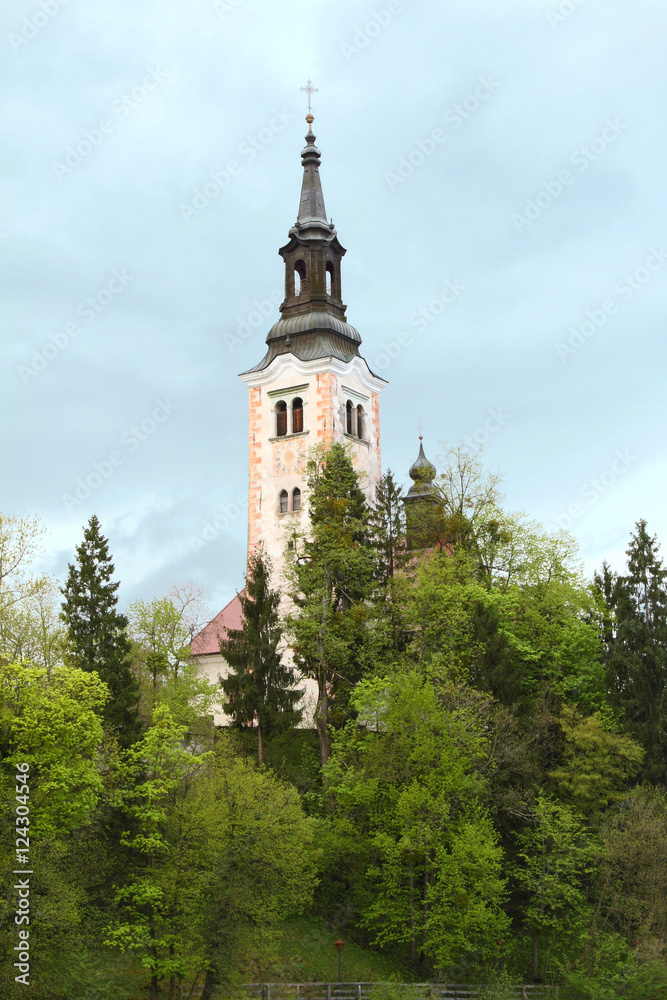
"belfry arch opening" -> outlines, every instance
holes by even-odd
[[[292,433],[301,433],[304,428],[304,424],[303,401],[300,397],[296,397],[292,403]]]
[[[304,260],[296,260],[294,267],[294,295],[298,297],[305,292],[306,270],[306,266]]]
[[[356,414],[356,423],[357,425],[356,430],[357,436],[360,440],[364,438],[365,424],[365,415],[363,407],[358,404]]]
[[[327,296],[334,296],[334,268],[332,262],[327,262],[325,274],[325,288]]]
[[[282,400],[277,402],[275,407],[276,419],[276,436],[283,436],[287,435],[287,405],[285,401]]]

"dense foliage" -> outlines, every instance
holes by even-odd
[[[541,982],[560,986],[562,1000],[656,1000],[667,993],[667,572],[644,520],[634,526],[623,572],[604,566],[591,582],[581,577],[572,540],[503,509],[497,481],[485,474],[476,456],[454,452],[434,489],[442,510],[438,537],[427,550],[413,547],[395,479],[387,473],[370,505],[343,447],[314,453],[306,487],[312,529],[289,538],[286,617],[261,551],[249,562],[243,624],[224,645],[233,672],[220,687],[202,678],[188,648],[202,618],[195,592],[179,589],[119,613],[109,546],[92,518],[64,587],[64,630],[54,609],[55,584],[29,572],[40,528],[31,520],[0,519],[0,782],[5,803],[0,861],[4,878],[0,930],[3,969],[0,992],[13,1000],[26,988],[14,982],[16,833],[15,776],[29,775],[31,996],[39,1000],[157,1000],[198,982],[206,1000],[237,982],[321,977],[321,965],[307,957],[318,934],[327,940],[335,979],[333,939],[342,935],[350,950],[407,981]],[[318,695],[312,729],[298,729],[296,669],[316,682]],[[215,728],[210,715],[227,698],[231,726]]]

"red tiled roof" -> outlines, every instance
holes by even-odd
[[[220,653],[220,639],[227,639],[228,629],[241,629],[243,620],[243,612],[238,593],[220,613],[207,624],[194,638],[191,644],[191,651],[194,656],[201,656]]]

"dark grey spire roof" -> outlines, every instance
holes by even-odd
[[[331,357],[347,361],[359,356],[360,334],[346,320],[346,309],[341,296],[340,262],[346,252],[338,240],[335,228],[327,219],[319,172],[321,154],[315,145],[315,136],[312,131],[313,115],[307,115],[308,131],[301,155],[303,174],[297,221],[289,231],[289,242],[279,250],[286,267],[286,296],[280,307],[281,318],[273,325],[266,338],[267,350],[265,357],[245,374],[264,370],[278,355],[291,354],[303,361]],[[296,273],[304,278],[297,288]]]
[[[331,239],[333,226],[328,223],[319,173],[319,165],[321,157],[321,152],[315,145],[316,136],[312,132],[313,115],[309,114],[306,119],[309,125],[309,130],[305,138],[307,144],[302,151],[301,156],[304,172],[296,227],[301,238],[310,238]]]

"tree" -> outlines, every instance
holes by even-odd
[[[613,705],[620,711],[629,733],[641,743],[646,752],[643,773],[644,780],[665,784],[667,778],[667,573],[658,554],[659,546],[655,537],[649,537],[644,520],[639,520],[627,551],[627,573],[615,576],[604,566],[601,576],[596,576],[597,591],[606,599],[610,612],[603,621],[602,632],[605,643],[604,660]]]
[[[114,729],[122,746],[129,746],[138,738],[141,728],[138,713],[138,685],[130,666],[131,643],[127,635],[127,618],[117,611],[118,582],[112,582],[114,567],[110,557],[107,539],[102,535],[97,517],[93,514],[84,533],[84,541],[77,548],[77,565],[69,564],[67,583],[61,591],[63,595],[62,616],[67,628],[70,658],[74,666],[87,671],[96,671],[109,688],[110,698],[105,708],[105,719]]]
[[[150,1000],[158,1000],[160,978],[167,974],[170,978],[172,995],[176,976],[184,973],[192,964],[192,949],[188,947],[187,921],[183,917],[186,888],[182,879],[174,879],[173,857],[184,845],[178,822],[174,823],[178,800],[187,794],[189,784],[195,781],[212,757],[210,753],[194,755],[181,747],[186,728],[175,723],[168,708],[162,704],[155,709],[151,726],[142,739],[122,754],[118,770],[119,780],[118,800],[130,828],[124,831],[121,841],[129,849],[128,862],[129,877],[125,883],[115,888],[115,901],[119,916],[108,926],[106,944],[141,954],[141,965],[150,971]]]
[[[557,943],[561,949],[570,948],[574,954],[585,941],[590,917],[590,908],[587,895],[587,884],[593,863],[593,847],[590,836],[581,821],[569,807],[541,795],[536,802],[533,826],[517,835],[520,862],[515,867],[515,879],[527,896],[528,901],[523,910],[523,918],[532,940],[532,976],[537,982],[548,973],[552,949]],[[541,971],[539,962],[540,944],[545,948],[545,959]]]
[[[190,650],[192,635],[192,604],[185,600],[179,600],[179,592],[175,587],[167,596],[147,602],[142,600],[135,601],[128,610],[128,632],[133,642],[133,664],[139,680],[141,713],[145,723],[149,725],[154,709],[160,704],[168,705],[176,722],[187,726],[189,737],[201,730],[202,722],[220,700],[220,689],[202,676]],[[189,587],[185,593],[193,595]],[[199,617],[195,607],[195,617]]]
[[[334,444],[328,451],[316,453],[309,467],[309,509],[311,528],[309,535],[294,538],[288,553],[291,563],[289,595],[295,608],[286,620],[297,664],[305,675],[316,679],[318,690],[315,723],[319,737],[322,765],[326,764],[330,748],[329,727],[334,718],[339,726],[347,719],[349,694],[363,671],[364,650],[369,640],[370,599],[376,576],[376,556],[369,542],[368,509],[351,461],[342,445]]]
[[[378,555],[378,584],[386,590],[397,572],[405,568],[408,560],[405,507],[402,497],[402,490],[398,485],[391,470],[388,470],[377,483],[374,503],[370,513],[370,522],[372,533],[372,540]]]
[[[225,710],[238,727],[256,726],[258,734],[258,758],[261,765],[264,759],[264,742],[270,735],[297,726],[303,713],[295,707],[304,690],[294,688],[295,678],[294,671],[283,663],[278,647],[281,641],[281,630],[279,616],[280,593],[270,588],[271,562],[260,548],[249,557],[245,591],[239,597],[243,612],[243,622],[241,630],[228,630],[228,637],[220,642],[220,649],[233,671],[219,682],[228,700]]]
[[[360,919],[378,946],[398,948],[415,969],[436,971],[438,976],[469,975],[491,966],[498,957],[498,941],[510,928],[502,908],[506,886],[501,871],[502,851],[483,803],[486,785],[477,768],[488,752],[484,720],[474,718],[463,708],[453,713],[441,704],[434,685],[416,670],[359,682],[352,698],[359,717],[336,736],[327,769],[328,791],[334,802],[333,823],[341,835],[347,833],[352,869],[360,869],[356,898],[361,910]]]
[[[64,647],[64,631],[58,619],[57,602],[57,588],[55,582],[46,575],[33,575],[30,571],[30,564],[40,550],[40,537],[44,530],[36,519],[0,514],[0,658],[8,662],[23,662],[43,665],[49,669],[62,662]]]

